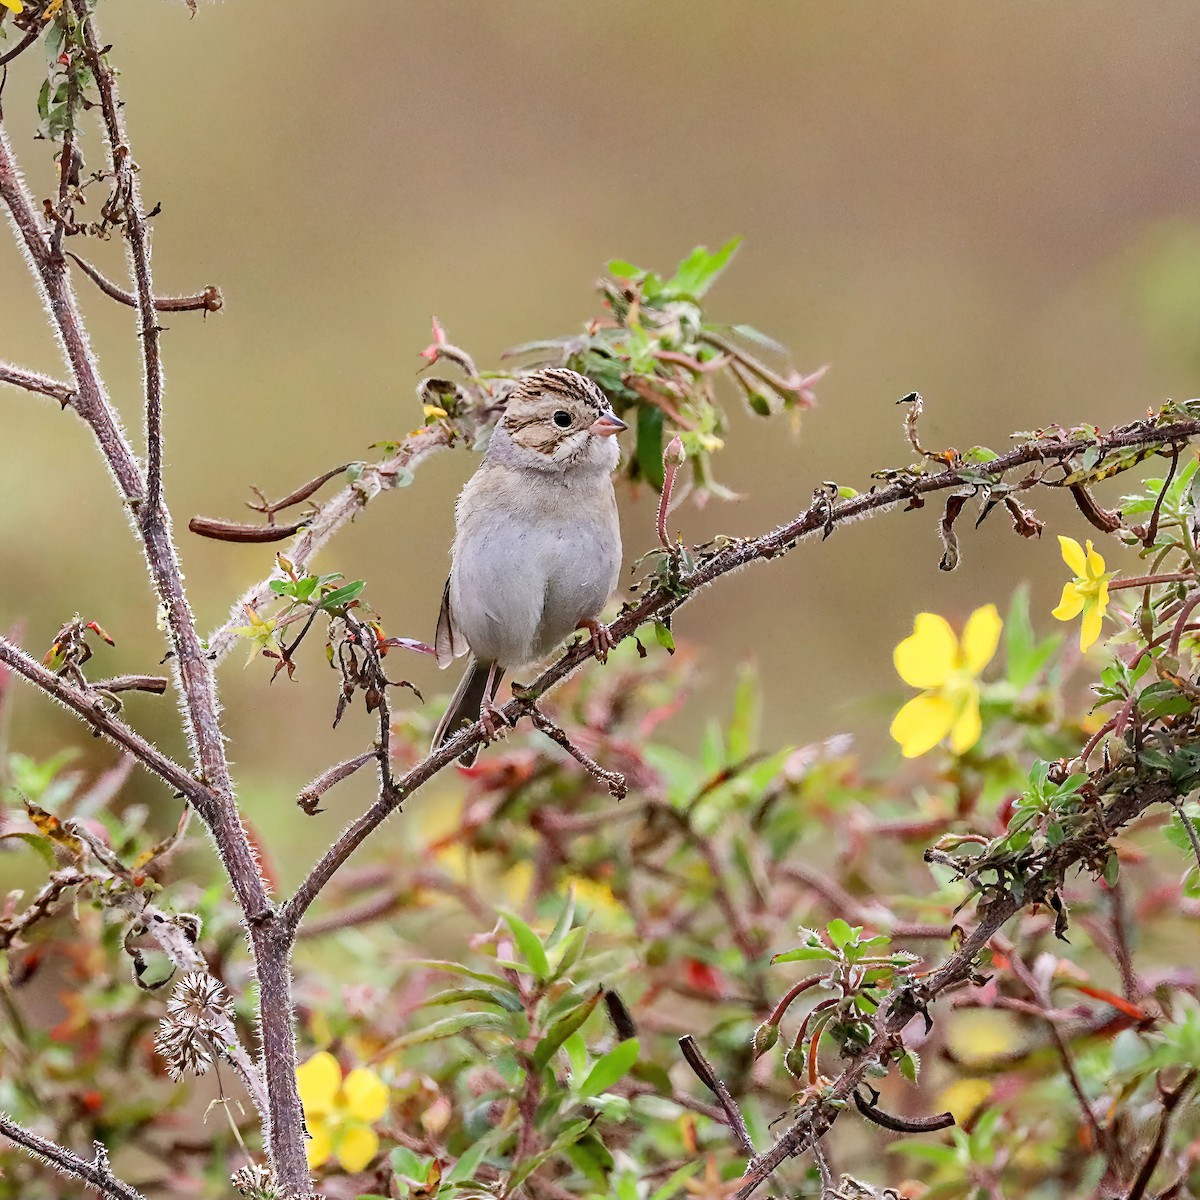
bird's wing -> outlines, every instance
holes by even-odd
[[[456,657],[460,657],[469,651],[469,646],[454,621],[451,603],[451,582],[448,577],[444,590],[435,636],[435,647],[438,666],[443,669],[450,665]]]

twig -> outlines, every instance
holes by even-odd
[[[267,500],[257,488],[251,488],[262,502],[256,505],[247,502],[247,506],[253,510],[265,514],[272,523],[276,513],[308,499],[326,483],[345,471],[353,464],[344,463],[321,474],[295,489],[280,500],[272,502]]]
[[[168,686],[168,680],[161,676],[129,674],[97,681],[91,684],[93,690],[114,693],[129,691],[136,691],[160,695],[165,694]]]
[[[1162,1116],[1153,1142],[1136,1179],[1127,1196],[1127,1200],[1142,1200],[1161,1158],[1174,1111],[1200,1075],[1200,1071],[1192,1070],[1187,1072],[1175,1087],[1166,1091],[1159,1083],[1159,1091],[1162,1102]]]
[[[302,518],[285,525],[254,525],[198,516],[189,519],[188,528],[194,534],[223,542],[246,543],[266,543],[280,541],[292,536],[309,524],[307,519]]]
[[[168,757],[113,715],[98,696],[77,687],[63,678],[52,673],[4,637],[0,635],[0,662],[73,711],[96,730],[123,748],[153,773],[191,801],[198,809],[211,808],[214,798],[210,790],[182,766]]]
[[[450,444],[454,433],[447,424],[439,423],[423,428],[408,436],[392,455],[378,463],[365,465],[360,476],[325,503],[307,520],[293,543],[283,554],[298,568],[309,566],[315,556],[341,528],[378,495],[392,487],[400,474],[413,469],[432,454]],[[244,623],[244,609],[247,605],[257,611],[274,598],[269,586],[271,581],[287,578],[279,569],[251,588],[234,604],[226,622],[209,636],[207,643],[214,662],[221,662],[238,641],[232,629]]]
[[[335,765],[328,769],[303,788],[297,796],[297,804],[307,814],[311,816],[323,811],[318,807],[321,797],[334,786],[348,778],[363,766],[379,757],[379,750],[372,749]]]
[[[934,1132],[954,1126],[956,1122],[954,1116],[950,1111],[922,1118],[901,1117],[878,1108],[877,1103],[879,1094],[875,1089],[867,1087],[873,1095],[868,1102],[857,1089],[852,1095],[858,1112],[877,1125],[892,1132],[909,1133]]]
[[[686,459],[686,455],[681,437],[677,433],[664,449],[662,455],[664,471],[664,480],[657,510],[657,531],[659,540],[664,549],[671,551],[670,539],[667,529],[667,519],[676,475]]]
[[[738,1148],[748,1155],[754,1156],[755,1149],[739,1107],[733,1099],[726,1085],[717,1075],[701,1051],[693,1036],[689,1034],[679,1038],[679,1044],[685,1060],[700,1080],[716,1097],[724,1113]]]
[[[571,742],[567,734],[544,714],[536,705],[531,704],[527,711],[531,722],[579,763],[595,779],[607,787],[613,799],[619,802],[624,799],[628,792],[628,787],[624,776],[618,772],[606,770]]]
[[[94,1159],[86,1160],[69,1150],[19,1125],[0,1112],[0,1132],[38,1158],[48,1163],[65,1174],[81,1181],[101,1194],[114,1200],[146,1200],[142,1193],[114,1176],[109,1165],[107,1151],[101,1142],[94,1142]]]
[[[7,921],[0,921],[0,951],[6,951],[15,940],[33,925],[49,916],[67,891],[90,881],[88,876],[71,868],[54,872],[38,892],[25,910]]]
[[[75,398],[76,393],[69,385],[40,374],[22,369],[6,363],[0,363],[0,383],[8,384],[34,393],[48,396],[58,401],[63,408],[68,407]]]
[[[1146,547],[1152,546],[1156,540],[1161,511],[1167,492],[1174,478],[1182,448],[1181,444],[1177,443],[1172,446],[1171,464],[1156,501],[1146,531],[1143,543]]]
[[[218,312],[223,306],[223,299],[220,289],[214,285],[209,285],[199,294],[187,296],[157,296],[153,298],[153,308],[157,311],[195,311]],[[95,283],[103,293],[121,304],[136,308],[139,302],[135,293],[124,291],[104,276],[93,266],[69,250],[64,253],[78,265],[87,277]]]
[[[162,413],[163,371],[152,281],[148,230],[141,200],[137,169],[132,159],[121,107],[116,94],[114,73],[105,59],[86,0],[72,0],[83,37],[84,55],[90,65],[100,99],[117,194],[122,198],[126,219],[126,241],[133,270],[144,373],[146,438],[147,444],[146,503],[139,515],[145,526],[162,523]]]

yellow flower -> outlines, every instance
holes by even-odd
[[[364,1169],[375,1155],[379,1147],[378,1138],[371,1126],[383,1116],[388,1106],[389,1090],[377,1074],[365,1067],[354,1068],[343,1080],[340,1066],[332,1054],[321,1050],[297,1068],[296,1076],[310,1138],[307,1147],[308,1167],[315,1169],[334,1156],[345,1171],[354,1174]]]
[[[1105,571],[1105,559],[1094,549],[1091,539],[1086,542],[1086,552],[1075,539],[1059,535],[1058,539],[1064,561],[1076,577],[1064,586],[1060,603],[1052,612],[1058,620],[1068,621],[1083,613],[1080,635],[1080,650],[1085,651],[1098,639],[1109,600],[1108,581],[1117,573]]]
[[[24,8],[23,0],[0,0],[0,7],[5,7],[17,14],[22,12]]]
[[[894,649],[895,668],[904,681],[923,692],[904,705],[893,721],[890,731],[906,758],[921,756],[949,735],[951,748],[957,754],[963,754],[979,740],[981,729],[978,677],[995,654],[1003,622],[994,605],[989,604],[971,613],[959,642],[947,621],[934,613],[920,613],[915,617],[914,632]]]

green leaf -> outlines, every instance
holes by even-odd
[[[509,1018],[501,1014],[482,1012],[465,1012],[441,1019],[423,1028],[401,1036],[389,1043],[387,1049],[388,1053],[453,1036],[468,1029],[506,1030],[510,1028]]]
[[[831,942],[840,950],[844,948],[855,939],[856,935],[861,929],[855,930],[843,918],[835,918],[827,924],[827,929]]]
[[[358,597],[366,587],[365,581],[357,580],[327,593],[318,601],[321,608],[329,610],[346,606]]]
[[[624,1076],[636,1062],[639,1051],[639,1039],[633,1038],[620,1043],[595,1063],[588,1075],[578,1089],[578,1096],[583,1099],[602,1093]]]
[[[655,635],[659,645],[666,649],[669,654],[673,654],[675,650],[675,642],[671,631],[665,623],[661,621],[655,621],[654,625]]]
[[[680,1190],[686,1181],[699,1171],[702,1163],[697,1159],[676,1170],[658,1190],[651,1195],[650,1200],[668,1200]]]
[[[609,261],[608,270],[611,275],[617,278],[631,280],[637,279],[646,274],[645,270],[625,260],[617,258]]]
[[[908,1050],[898,1059],[898,1065],[901,1075],[911,1083],[916,1083],[920,1072],[920,1057],[915,1051]]]
[[[746,666],[739,671],[734,699],[733,714],[728,733],[728,759],[731,764],[740,762],[749,756],[757,747],[757,736],[760,714],[760,694],[757,675],[753,668]]]
[[[463,1182],[472,1180],[489,1147],[484,1139],[480,1139],[471,1146],[457,1161],[443,1178],[443,1182],[448,1183]]]
[[[675,295],[698,299],[704,295],[718,276],[726,267],[741,243],[741,237],[735,237],[718,251],[712,253],[705,246],[697,246],[680,264],[675,275],[666,285],[668,290]]]
[[[516,914],[509,911],[502,911],[502,915],[511,930],[518,949],[526,962],[541,981],[550,977],[550,967],[546,952],[537,934]]]
[[[771,960],[771,964],[780,964],[800,961],[819,960],[836,960],[838,956],[835,951],[825,947],[805,946],[774,955]]]
[[[511,1012],[524,1011],[519,997],[511,989],[489,988],[460,988],[447,990],[436,995],[423,1002],[422,1007],[434,1007],[466,1002],[494,1005],[503,1010]]]
[[[51,870],[55,869],[57,865],[51,841],[42,835],[26,831],[16,831],[0,835],[0,840],[14,838],[23,841],[36,851]]]
[[[565,901],[546,944],[547,949],[555,948],[571,930],[575,911],[575,887],[572,883]]]
[[[510,991],[515,995],[517,990],[505,977],[496,974],[475,970],[455,962],[443,960],[429,960],[420,959],[409,961],[408,966],[412,967],[432,969],[462,976],[484,983],[493,985]]]
[[[583,1025],[595,1009],[603,994],[603,987],[598,985],[594,993],[572,1010],[554,1022],[534,1050],[533,1059],[536,1066],[540,1069],[546,1066],[552,1057],[567,1039]]]
[[[419,1181],[424,1179],[431,1161],[428,1156],[419,1155],[408,1147],[398,1146],[390,1154],[390,1165],[396,1174],[414,1181]]]
[[[638,410],[636,432],[636,458],[640,474],[656,491],[661,491],[664,484],[663,441],[664,414],[662,409],[644,403]]]

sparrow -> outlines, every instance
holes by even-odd
[[[434,750],[463,727],[483,718],[488,734],[495,737],[497,716],[493,703],[503,675],[543,660],[577,628],[588,631],[594,654],[603,661],[613,642],[598,617],[618,584],[622,550],[612,475],[620,455],[615,435],[626,429],[597,385],[571,369],[551,367],[526,376],[511,390],[482,462],[458,497],[451,571],[444,590],[435,639],[438,665],[444,668],[463,655],[470,655],[467,668],[433,737]],[[459,758],[464,766],[475,761],[477,746]]]

